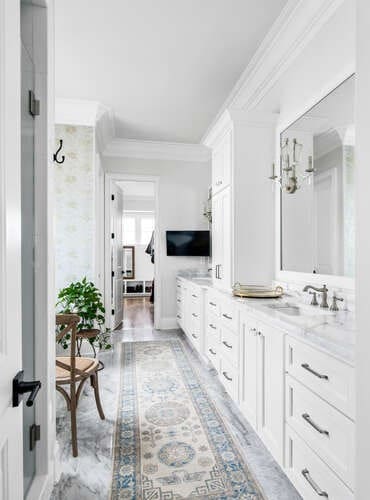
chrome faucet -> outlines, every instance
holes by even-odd
[[[321,300],[320,307],[323,308],[328,308],[327,296],[328,294],[328,289],[325,284],[324,284],[322,288],[318,288],[311,285],[306,285],[303,289],[304,292],[307,292],[309,290],[313,290],[321,293]]]

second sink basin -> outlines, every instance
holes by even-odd
[[[317,307],[310,306],[300,305],[289,303],[275,303],[273,304],[269,304],[266,306],[288,316],[303,316],[301,315],[309,316],[326,315],[331,314],[328,309],[324,309]]]

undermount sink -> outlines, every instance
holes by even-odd
[[[288,316],[301,316],[303,315],[308,316],[315,315],[313,316],[322,315],[326,315],[331,314],[328,309],[324,309],[317,307],[287,303],[277,303],[273,304],[269,304],[266,306]]]

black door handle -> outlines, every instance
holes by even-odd
[[[26,404],[29,407],[33,406],[37,394],[41,387],[41,381],[23,381],[24,371],[22,370],[17,373],[13,380],[13,398],[12,396],[13,407],[18,407],[22,399],[22,395],[29,392],[31,393],[28,398]]]

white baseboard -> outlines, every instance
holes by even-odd
[[[180,328],[177,322],[177,321],[176,317],[162,317],[160,320],[159,325],[159,329],[161,330],[165,330],[176,329]]]

